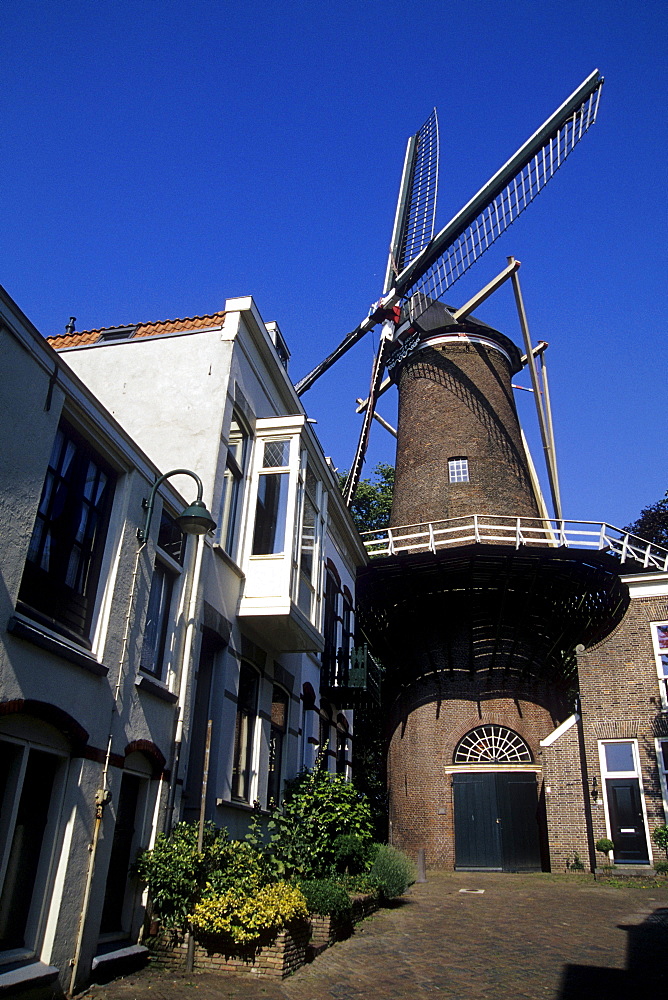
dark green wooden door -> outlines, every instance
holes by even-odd
[[[534,772],[470,772],[453,775],[455,834],[455,865],[456,869],[481,870],[528,871],[541,869],[536,779]]]

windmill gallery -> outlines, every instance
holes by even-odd
[[[532,201],[595,121],[603,81],[596,70],[434,239],[438,129],[435,112],[408,143],[383,296],[338,348],[296,386],[303,393],[375,324],[383,324],[368,400],[357,400],[365,420],[344,493],[350,504],[360,475],[377,399],[393,385],[399,393],[395,489],[389,529],[365,533],[371,563],[357,571],[358,623],[385,669],[384,691],[390,826],[393,842],[413,856],[424,848],[428,864],[462,869],[523,870],[597,866],[596,842],[605,838],[615,845],[602,860],[621,865],[651,865],[651,830],[665,821],[668,758],[667,691],[668,552],[607,525],[564,521],[561,509],[543,343],[532,347],[515,260],[462,308],[445,307],[440,298]],[[529,367],[546,459],[554,517],[549,515],[517,416],[510,379],[525,366]],[[524,339],[524,354],[508,337],[475,319],[472,311],[507,280],[512,282]]]

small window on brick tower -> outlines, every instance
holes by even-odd
[[[463,482],[469,482],[468,458],[464,457],[453,457],[448,460],[449,476],[450,483]]]

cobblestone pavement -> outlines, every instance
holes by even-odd
[[[466,1000],[638,1000],[668,996],[668,887],[641,884],[609,885],[588,876],[449,872],[429,874],[428,883],[414,886],[402,901],[364,921],[349,940],[339,943],[282,983],[232,975],[218,976],[207,973],[188,975],[147,970],[102,987],[91,987],[85,1000],[229,1000],[424,1000],[436,997]],[[461,892],[467,889],[484,889],[482,893]]]

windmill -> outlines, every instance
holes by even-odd
[[[345,502],[350,506],[359,482],[378,397],[389,387],[391,379],[382,380],[391,353],[410,351],[415,327],[427,311],[485,252],[537,196],[596,120],[603,79],[595,69],[553,114],[543,124],[434,237],[438,164],[438,123],[435,109],[420,130],[408,140],[382,296],[365,317],[319,365],[294,386],[298,395],[305,393],[320,377],[377,324],[382,324],[379,346],[372,369],[368,399],[359,401],[358,411],[364,414],[358,445],[344,489]],[[526,360],[530,370],[556,516],[561,514],[549,410],[545,405],[546,376],[543,354],[531,347],[517,275],[519,263],[510,258],[508,267],[452,316],[455,322],[466,317],[504,282],[511,277],[525,342]],[[539,388],[535,359],[536,353],[542,358],[543,389]]]

